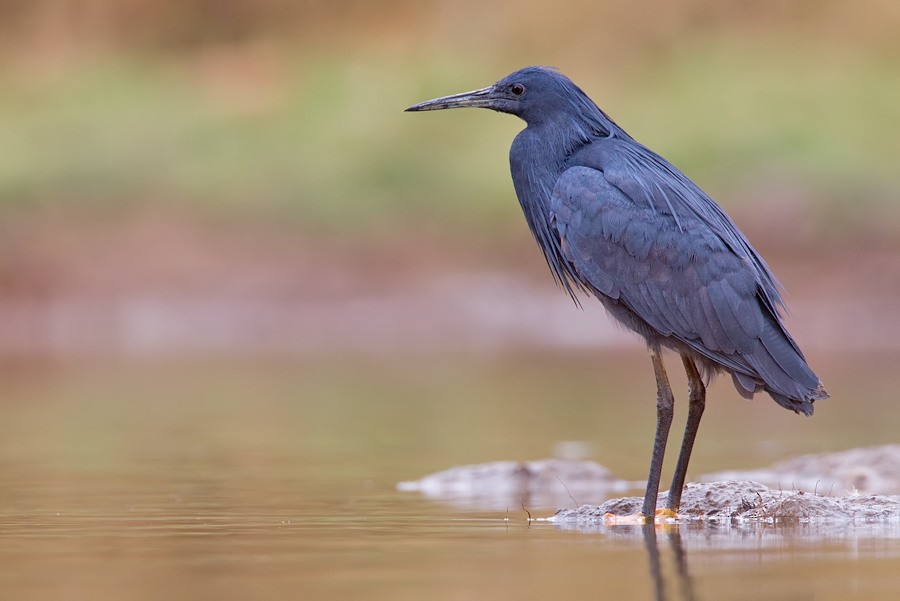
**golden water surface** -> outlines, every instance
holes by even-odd
[[[507,356],[486,355],[248,359],[244,360],[24,362],[3,365],[4,393],[0,403],[0,597],[6,599],[655,599],[896,599],[900,594],[900,524],[703,526],[565,528],[543,521],[529,521],[521,506],[499,511],[460,508],[394,489],[397,482],[463,463],[547,457],[558,440],[585,440],[596,459],[624,479],[643,478],[654,425],[653,384],[646,356],[632,352]],[[815,357],[833,396],[812,419],[798,418],[762,398],[746,404],[723,379],[711,388],[709,408],[698,439],[692,472],[759,467],[789,455],[895,442],[900,408],[894,400],[894,355]],[[534,517],[550,516],[554,508],[528,507]],[[598,503],[605,499],[575,499],[573,503]]]

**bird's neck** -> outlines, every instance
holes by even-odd
[[[511,173],[516,193],[531,232],[542,251],[557,281],[569,288],[562,267],[564,263],[559,246],[559,241],[554,229],[551,225],[550,202],[554,186],[565,168],[565,160],[571,150],[567,148],[564,140],[545,127],[530,125],[517,135],[510,150],[510,161]]]
[[[512,176],[516,191],[530,224],[534,226],[530,210],[540,208],[541,215],[546,217],[553,187],[559,177],[565,169],[566,159],[577,147],[587,142],[584,131],[572,120],[567,120],[561,123],[547,121],[529,125],[516,136],[510,151],[510,161]]]
[[[529,126],[517,135],[510,150],[510,168],[517,195],[533,232],[539,220],[546,220],[550,196],[554,184],[562,172],[564,156],[561,148],[555,148],[541,135],[540,128]]]
[[[575,116],[564,114],[559,114],[551,118],[530,124],[516,138],[522,138],[523,146],[527,153],[533,157],[535,161],[544,164],[554,162],[561,166],[565,160],[575,149],[587,143],[596,136],[589,123],[583,122]]]

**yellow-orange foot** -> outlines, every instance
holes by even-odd
[[[625,515],[617,515],[610,513],[606,513],[603,517],[605,525],[641,525],[647,522],[647,518],[643,514]]]
[[[660,508],[655,511],[655,521],[663,521],[669,519],[673,519],[677,518],[677,514],[674,510],[667,508]]]
[[[605,525],[642,525],[648,522],[648,517],[641,514],[627,515],[617,515],[610,513],[606,513],[603,517]],[[677,513],[671,509],[665,508],[660,508],[655,511],[653,522],[658,524],[665,523],[670,519],[677,519]]]

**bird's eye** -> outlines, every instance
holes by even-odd
[[[515,83],[511,88],[511,91],[514,95],[519,96],[523,94],[525,90],[525,86],[519,83]]]

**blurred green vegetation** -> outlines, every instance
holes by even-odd
[[[476,228],[496,228],[518,210],[509,180],[505,153],[521,122],[482,111],[423,116],[402,114],[403,107],[428,97],[480,87],[525,64],[540,61],[561,67],[635,137],[664,154],[729,207],[734,191],[768,189],[763,180],[787,181],[814,196],[823,212],[845,217],[861,201],[900,205],[897,135],[900,124],[900,49],[886,37],[846,26],[853,38],[838,40],[827,36],[844,15],[829,2],[832,18],[821,17],[818,5],[791,11],[769,9],[749,20],[745,8],[711,9],[713,3],[681,2],[655,16],[632,8],[612,21],[644,24],[633,33],[617,30],[592,48],[565,38],[565,15],[542,24],[535,16],[510,16],[509,27],[501,27],[502,10],[493,9],[487,23],[471,24],[462,20],[470,5],[443,9],[441,24],[435,24],[437,5],[389,4],[383,15],[362,2],[321,3],[225,2],[228,9],[206,24],[211,7],[201,2],[151,4],[135,1],[124,3],[146,18],[142,26],[124,18],[116,3],[94,3],[107,19],[60,15],[48,8],[43,18],[8,20],[12,24],[44,23],[33,30],[57,32],[5,45],[0,80],[0,211],[62,210],[113,213],[149,204],[202,214],[294,220],[313,229],[438,220]],[[544,27],[548,36],[529,51],[527,43],[507,44],[517,26],[528,36]],[[700,14],[667,29],[665,17]],[[609,55],[602,51],[621,47],[633,36],[636,47]],[[490,41],[477,34],[494,27],[503,32]],[[813,13],[825,25],[811,26],[804,19]],[[877,2],[864,23],[878,22]],[[90,42],[79,43],[81,31],[96,33]],[[444,48],[465,31],[455,51]],[[567,39],[554,50],[549,39]]]

